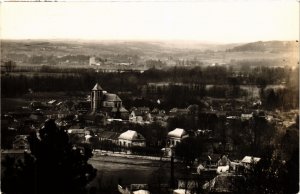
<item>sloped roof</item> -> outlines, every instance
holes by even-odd
[[[188,190],[182,189],[177,189],[172,192],[175,194],[190,194],[192,193]]]
[[[29,136],[25,135],[17,135],[15,138],[14,142],[13,140],[14,143],[20,141],[28,141],[27,137]]]
[[[126,132],[122,133],[119,137],[119,139],[132,140],[144,140],[145,138],[140,134],[135,131],[131,130],[127,130]]]
[[[187,108],[188,111],[194,111],[194,110],[198,111],[199,107],[200,106],[196,104],[191,104],[193,105],[189,105]]]
[[[117,112],[118,111],[122,113],[123,111],[123,113],[128,112],[127,109],[126,110],[123,106],[119,108],[119,111],[117,107],[116,109],[116,107],[112,108],[112,112]]]
[[[52,104],[56,102],[56,100],[51,100],[47,103],[50,104]]]
[[[133,110],[135,111],[131,111],[133,112],[135,116],[144,116],[146,114],[138,110]]]
[[[244,163],[255,163],[259,162],[261,158],[249,156],[245,156],[242,160],[241,162]]]
[[[223,155],[221,159],[218,160],[218,166],[225,166],[230,165],[230,161],[228,157],[224,155]]]
[[[109,93],[105,93],[104,96],[104,101],[112,101],[110,102],[120,101],[121,102],[122,101],[119,97],[118,95]]]
[[[94,86],[92,90],[94,91],[97,90],[103,90],[101,86],[100,86],[97,82],[95,86]]]
[[[168,112],[172,113],[176,113],[177,112],[177,108],[173,108]]]
[[[159,109],[158,108],[154,108],[151,112],[152,113],[156,113],[156,115],[159,111]]]
[[[173,108],[168,112],[171,113],[175,113],[186,114],[190,111],[188,109],[182,108],[183,109],[179,108]]]
[[[107,131],[103,131],[103,132],[98,133],[98,137],[105,139],[116,139],[117,140],[120,134],[116,132]]]
[[[186,132],[185,130],[180,128],[177,128],[175,129],[174,130],[169,132],[168,135],[170,137],[175,137],[180,138],[188,134]]]
[[[66,131],[70,134],[85,134],[85,130],[83,129],[69,129]]]
[[[77,129],[84,129],[84,128],[77,124],[78,125],[73,125],[69,127],[70,130]]]
[[[143,106],[145,107],[138,107],[137,109],[140,111],[150,111],[150,109],[151,108],[147,107]]]
[[[227,193],[231,192],[238,191],[238,186],[240,182],[244,182],[244,177],[240,175],[222,174],[217,176],[208,183],[207,183],[203,186],[205,190],[206,189],[207,189],[212,192],[220,192]]]
[[[133,191],[133,194],[149,194],[151,193],[147,190],[136,190],[138,191]]]

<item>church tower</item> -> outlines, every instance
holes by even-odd
[[[103,90],[99,84],[97,83],[93,88],[91,94],[91,106],[92,112],[95,112],[100,109],[102,99],[103,95]]]

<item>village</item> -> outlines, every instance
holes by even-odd
[[[0,95],[1,167],[0,194],[294,194],[299,193],[299,17],[299,1],[215,1],[195,0],[191,1],[147,0],[138,1],[126,0],[109,1],[105,0],[80,1],[48,0],[15,1],[5,0],[1,5],[0,75],[1,89]]]
[[[25,152],[31,152],[27,136],[34,131],[38,134],[39,129],[44,125],[45,120],[53,120],[57,126],[67,132],[71,143],[75,146],[80,147],[88,145],[93,151],[93,158],[102,157],[116,157],[108,162],[117,162],[120,158],[140,160],[160,161],[171,165],[169,171],[171,183],[166,182],[158,187],[167,191],[172,187],[175,193],[194,193],[199,190],[204,190],[210,193],[233,193],[238,191],[238,187],[232,184],[237,181],[245,181],[245,172],[258,162],[265,153],[264,147],[272,140],[276,130],[286,129],[281,134],[294,133],[292,126],[296,126],[298,111],[292,111],[283,113],[263,110],[259,99],[246,105],[233,100],[222,106],[205,100],[201,105],[191,104],[185,108],[174,107],[169,110],[161,109],[159,98],[155,107],[151,108],[146,106],[136,107],[127,107],[119,96],[103,89],[97,82],[88,94],[83,98],[78,98],[74,100],[49,99],[42,101],[32,100],[28,106],[20,107],[14,112],[2,112],[2,126],[7,125],[7,131],[2,132],[7,137],[1,151],[3,156],[8,155],[15,155],[19,157]],[[118,186],[119,193],[139,193],[138,190],[147,192],[149,185],[132,183]],[[276,149],[288,158],[290,152]],[[174,162],[177,169],[182,172],[174,176]],[[136,162],[128,161],[133,166]],[[190,153],[189,149],[197,149]]]

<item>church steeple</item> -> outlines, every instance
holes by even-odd
[[[100,109],[103,93],[103,89],[101,87],[97,82],[96,84],[93,88],[91,92],[91,108],[93,112],[95,112]]]
[[[94,90],[98,91],[99,90],[103,91],[102,87],[97,83],[96,84],[93,88],[92,90],[94,91]]]

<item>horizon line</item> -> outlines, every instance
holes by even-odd
[[[95,42],[175,42],[173,43],[179,42],[183,42],[190,43],[195,42],[193,43],[212,44],[242,44],[256,42],[263,42],[284,41],[291,42],[295,41],[297,42],[300,40],[296,39],[276,39],[260,40],[262,39],[255,40],[243,41],[231,42],[211,41],[202,40],[182,39],[134,39],[130,38],[126,39],[127,38],[121,39],[105,39],[107,38],[101,39],[94,39],[74,38],[0,38],[1,41],[46,41],[44,40],[51,41],[68,41]]]

